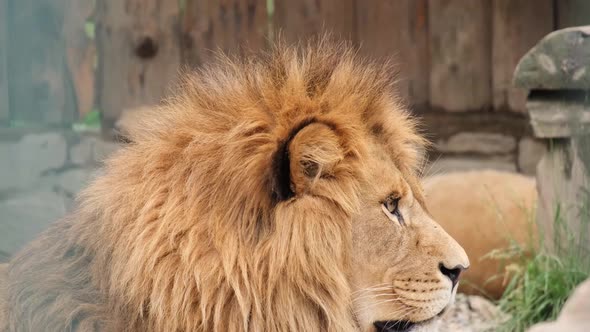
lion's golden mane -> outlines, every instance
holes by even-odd
[[[366,136],[387,134],[388,151],[403,174],[413,174],[418,166],[424,140],[415,132],[414,125],[393,93],[391,66],[360,59],[350,47],[323,42],[305,48],[278,46],[266,55],[236,59],[224,57],[195,73],[185,75],[176,92],[160,106],[144,113],[126,130],[130,143],[107,160],[103,171],[80,196],[77,210],[56,224],[13,259],[8,269],[7,329],[11,331],[103,330],[108,331],[349,331],[357,328],[351,309],[351,286],[348,279],[351,250],[350,216],[359,210],[359,182],[363,177]],[[306,176],[319,174],[318,165],[336,165],[323,175],[328,195],[319,200],[291,200],[305,189],[305,183],[289,183],[289,160],[283,160],[289,141],[303,127],[316,121],[337,134],[344,153],[336,156],[322,150],[303,163]]]

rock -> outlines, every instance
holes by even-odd
[[[427,171],[426,176],[431,176],[436,174],[463,171],[487,169],[491,169],[504,171],[515,172],[516,168],[515,162],[508,157],[477,158],[467,157],[445,157],[438,160],[426,167]]]
[[[121,143],[111,142],[113,141],[98,140],[94,148],[93,153],[93,157],[94,161],[98,163],[102,163],[107,158],[116,151],[122,147]]]
[[[590,128],[590,112],[587,111],[590,107],[584,96],[574,95],[567,92],[548,96],[537,95],[529,97],[526,104],[535,136],[539,138],[561,138],[583,133],[588,133]]]
[[[501,312],[493,303],[480,296],[457,294],[454,306],[447,312],[443,315],[439,324],[439,328],[438,332],[470,332],[491,331],[506,319],[506,315]]]
[[[451,136],[447,141],[440,141],[437,145],[437,150],[446,153],[470,153],[493,154],[505,154],[514,151],[516,147],[516,141],[513,137],[495,133],[464,132]]]
[[[581,218],[586,212],[588,199],[586,185],[590,180],[588,172],[590,160],[590,148],[586,138],[582,140],[575,139],[567,140],[554,140],[541,159],[537,167],[536,177],[538,196],[536,219],[540,232],[544,237],[543,246],[550,252],[555,252],[557,243],[555,239],[567,233],[576,234],[590,238],[590,229],[585,221],[585,217]],[[578,245],[580,252],[588,252],[590,248],[590,241],[576,241],[569,244]],[[564,222],[564,227],[555,227],[557,214],[560,221]]]
[[[28,192],[0,201],[0,252],[11,255],[21,248],[24,244],[31,240],[52,223],[61,217],[66,213],[66,203],[63,197],[56,193],[51,191],[44,190],[42,191]]]
[[[547,35],[521,59],[516,68],[514,76],[514,82],[516,86],[529,89],[555,89],[590,90],[590,26],[583,26],[558,30]]]
[[[83,137],[78,144],[77,144],[70,149],[70,161],[77,166],[82,166],[95,165],[102,162],[115,151],[119,149],[121,145],[117,143],[103,140],[97,137],[90,136],[88,137]]]
[[[528,110],[535,137],[543,139],[550,148],[545,150],[536,168],[537,187],[539,194],[536,221],[544,238],[543,245],[549,253],[557,250],[555,240],[563,229],[574,234],[590,234],[587,226],[580,222],[579,214],[584,212],[587,193],[585,186],[589,181],[590,157],[588,139],[590,132],[590,105],[589,101],[590,85],[590,26],[582,26],[555,31],[544,38],[522,58],[516,69],[514,80],[519,87],[531,89],[526,105]],[[564,227],[555,227],[556,214],[564,223]],[[590,244],[583,242],[577,250],[590,250]]]
[[[525,174],[532,175],[536,174],[537,165],[544,153],[546,149],[546,147],[544,143],[538,140],[528,137],[526,137],[521,139],[518,145],[518,167],[521,172]]]
[[[88,165],[94,163],[94,151],[97,139],[98,138],[92,137],[83,137],[78,144],[74,145],[70,150],[70,162],[77,166],[81,166]]]
[[[558,318],[555,322],[542,323],[534,326],[527,331],[532,332],[587,332],[590,326],[590,279],[589,279],[577,287],[564,306]]]
[[[65,164],[67,153],[67,143],[64,136],[59,133],[47,133],[43,134],[37,134],[24,136],[22,140],[19,142],[18,146],[23,164],[30,163],[31,156],[41,163],[34,163],[37,165],[34,169],[34,173],[42,173],[47,170],[60,168]]]
[[[27,188],[33,186],[41,175],[51,170],[58,169],[64,166],[67,158],[67,144],[64,136],[59,133],[46,133],[42,134],[32,134],[24,136],[18,143],[4,143],[0,144],[0,155],[9,157],[4,158],[0,158],[0,191],[4,191]]]
[[[57,178],[57,185],[59,189],[65,192],[70,196],[75,196],[84,188],[88,185],[90,181],[93,177],[94,173],[92,169],[83,168],[81,169],[72,169],[59,174]]]

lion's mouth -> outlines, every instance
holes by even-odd
[[[443,309],[437,315],[431,318],[424,321],[418,322],[420,323],[415,322],[411,322],[406,320],[395,320],[381,321],[377,321],[372,324],[376,327],[376,332],[411,332],[412,328],[432,321],[443,315],[447,310],[448,306]]]
[[[377,332],[405,332],[410,331],[410,329],[416,324],[408,321],[398,320],[392,321],[378,321],[373,323],[377,330]]]

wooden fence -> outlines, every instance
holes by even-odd
[[[95,107],[101,111],[103,127],[109,129],[125,109],[158,102],[183,65],[199,65],[208,61],[213,50],[220,49],[231,52],[244,44],[253,49],[266,47],[268,38],[280,32],[291,42],[326,30],[359,44],[363,53],[372,56],[396,56],[402,73],[401,90],[419,112],[476,112],[481,111],[522,112],[525,93],[511,87],[512,72],[519,58],[544,35],[557,28],[590,23],[590,1],[580,0],[218,0],[71,0],[0,0],[0,123],[31,122],[48,126],[68,126]]]

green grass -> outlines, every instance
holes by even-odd
[[[585,197],[582,201],[582,207],[578,216],[580,220],[580,230],[576,231],[570,229],[564,219],[562,211],[558,204],[553,222],[554,235],[551,241],[553,250],[549,251],[545,245],[543,233],[538,236],[538,243],[531,243],[525,246],[514,245],[504,250],[491,253],[490,257],[503,260],[509,258],[515,262],[506,267],[511,275],[506,291],[498,303],[500,307],[509,317],[498,330],[503,331],[524,331],[530,326],[539,322],[555,320],[564,304],[576,286],[582,282],[590,276],[590,255],[587,251],[587,242],[586,236],[590,219],[587,208],[589,200]]]
[[[96,108],[86,114],[84,118],[80,121],[72,124],[72,129],[75,131],[80,132],[95,131],[99,131],[101,127],[101,118],[100,111]]]
[[[95,23],[92,21],[89,20],[85,22],[84,28],[86,36],[90,39],[93,40],[95,39]]]

